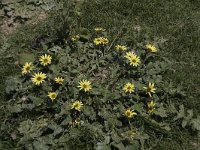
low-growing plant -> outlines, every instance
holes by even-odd
[[[4,122],[1,126],[1,130],[5,131],[10,123],[14,124],[14,128],[11,136],[19,148],[34,149],[40,150],[51,149],[86,149],[107,150],[111,149],[130,150],[145,149],[145,141],[151,137],[146,131],[150,128],[162,134],[168,134],[171,130],[169,122],[165,122],[165,118],[175,116],[174,120],[183,119],[182,126],[191,125],[194,130],[199,130],[199,119],[193,119],[192,111],[188,111],[188,115],[185,115],[183,106],[180,106],[180,111],[178,111],[173,104],[168,102],[168,97],[185,95],[179,89],[175,88],[168,82],[163,80],[162,76],[170,67],[170,62],[165,58],[159,56],[159,47],[155,44],[150,42],[140,46],[130,47],[118,39],[111,40],[112,38],[108,36],[105,29],[101,28],[95,28],[94,32],[87,35],[74,35],[62,45],[57,45],[49,48],[45,47],[41,52],[36,52],[36,56],[31,55],[27,55],[25,59],[30,61],[21,61],[21,75],[17,75],[9,78],[6,82],[6,90],[8,94],[12,95],[8,103],[6,110],[6,118]]]

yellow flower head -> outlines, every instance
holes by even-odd
[[[41,83],[45,81],[46,77],[46,74],[45,74],[41,72],[37,73],[34,73],[34,76],[33,74],[31,79],[32,81],[35,85],[40,85]]]
[[[46,54],[39,57],[41,58],[39,60],[42,65],[45,66],[49,64],[51,64],[52,57],[49,55]]]
[[[82,122],[81,121],[80,118],[76,118],[74,121],[70,121],[69,124],[73,126],[78,125]]]
[[[156,103],[155,104],[152,100],[151,102],[148,102],[147,105],[148,109],[147,113],[149,113],[150,114],[154,112]]]
[[[136,115],[137,115],[136,111],[135,113],[133,109],[132,110],[129,108],[124,111],[124,115],[129,119],[135,116]]]
[[[33,65],[30,61],[30,63],[26,62],[23,66],[22,70],[22,74],[26,74],[31,72],[32,69],[33,71]]]
[[[132,140],[135,139],[137,131],[136,129],[131,129],[133,130],[129,130],[127,133],[127,136],[131,138]]]
[[[79,34],[72,36],[71,40],[74,42],[78,41],[80,38]]]
[[[83,80],[79,82],[79,86],[76,86],[80,88],[80,90],[84,90],[85,92],[89,91],[92,87],[91,86],[91,82],[86,80]]]
[[[96,32],[102,32],[106,31],[106,29],[99,27],[98,27],[94,29]]]
[[[126,51],[127,49],[127,47],[122,45],[117,45],[115,46],[116,50]]]
[[[54,79],[57,84],[62,84],[64,80],[62,77],[55,77],[55,79]]]
[[[149,94],[150,97],[152,97],[151,93],[155,93],[156,88],[154,87],[154,83],[150,83],[149,82],[148,87],[144,87],[145,90],[146,88],[146,93]]]
[[[58,94],[55,92],[50,92],[49,91],[48,96],[53,102],[55,100]]]
[[[130,55],[127,59],[129,60],[130,65],[137,67],[141,62],[140,63],[140,59],[137,55],[133,54],[134,55]]]
[[[146,48],[149,52],[153,53],[157,52],[157,50],[155,46],[151,44],[147,44],[146,47]]]
[[[125,56],[124,57],[128,59],[129,59],[134,56],[135,56],[135,53],[133,52],[126,52]]]
[[[72,104],[71,109],[76,109],[74,110],[80,111],[81,107],[83,107],[83,103],[77,100]]]
[[[94,44],[97,45],[105,45],[109,43],[109,40],[108,39],[103,37],[98,37],[100,38],[95,38],[94,40]]]
[[[76,118],[74,122],[76,125],[79,125],[81,121],[80,118]]]
[[[125,85],[124,85],[123,89],[125,93],[129,93],[127,92],[131,93],[134,92],[135,86],[134,88],[134,84],[133,84],[129,82],[130,83],[128,83]]]

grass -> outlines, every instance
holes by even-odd
[[[200,84],[200,55],[199,51],[200,45],[200,10],[199,12],[200,1],[196,0],[128,0],[87,0],[81,7],[80,12],[81,10],[80,26],[86,28],[91,29],[97,26],[101,26],[107,29],[115,37],[119,29],[125,24],[124,29],[125,36],[124,37],[128,42],[129,45],[135,45],[135,43],[143,43],[146,41],[150,41],[161,42],[160,46],[161,54],[171,60],[174,64],[172,68],[173,71],[166,75],[166,78],[171,80],[176,85],[181,85],[188,96],[182,99],[171,100],[178,105],[182,103],[189,109],[193,109],[195,114],[196,115],[200,113],[200,105],[199,101],[200,91],[198,87]],[[189,143],[195,142],[193,138],[192,133],[187,130],[184,130],[178,127],[175,127],[171,134],[163,138],[162,141],[159,141],[154,149],[163,150],[175,150],[184,149],[189,150],[196,149]],[[14,64],[16,57],[14,57],[18,51],[19,46],[8,50],[5,52],[1,52],[0,61],[0,88],[1,104],[3,100],[6,100],[5,95],[5,87],[4,82],[6,77],[17,72],[17,70]],[[136,25],[140,27],[142,31],[138,32],[135,29]],[[156,134],[150,143],[154,140],[160,136]],[[162,43],[162,39],[167,42]],[[151,131],[149,131],[150,135]]]

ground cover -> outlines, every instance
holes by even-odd
[[[149,41],[153,41],[158,44],[162,55],[173,63],[171,70],[165,77],[165,79],[180,87],[181,91],[184,91],[186,96],[181,97],[175,97],[169,100],[174,102],[178,106],[184,103],[185,109],[194,109],[194,116],[199,113],[198,105],[199,89],[197,88],[199,84],[199,52],[198,54],[199,46],[199,32],[200,34],[199,26],[200,24],[198,19],[200,15],[198,10],[199,2],[197,1],[144,1],[136,1],[126,0],[122,1],[118,0],[113,1],[103,0],[101,1],[92,1],[83,3],[77,12],[80,17],[78,27],[76,25],[76,30],[73,30],[74,33],[83,33],[87,30],[92,30],[96,27],[100,26],[106,28],[109,34],[114,38],[120,35],[118,34],[121,29],[124,33],[121,41],[131,46],[135,45],[139,46]],[[159,141],[154,149],[194,149],[198,142],[194,137],[193,132],[189,129],[183,129],[177,122],[172,124],[174,128],[169,135],[163,137],[161,141]],[[6,51],[9,44],[1,51],[7,57],[3,57],[1,65],[2,71],[1,75],[2,83],[7,75],[17,73],[12,60],[16,52],[17,51]],[[158,137],[157,133],[149,129],[149,133],[155,135],[153,139],[149,140],[150,146]],[[4,85],[2,84],[2,95],[4,95]],[[13,61],[17,61],[15,57]],[[14,69],[7,69],[11,67]],[[11,59],[11,62],[7,61]]]

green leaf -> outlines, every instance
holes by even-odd
[[[118,148],[118,150],[124,150],[125,148],[125,146],[121,143],[123,142],[118,143],[112,142],[111,144],[116,148]]]
[[[20,104],[13,106],[9,106],[9,104],[7,108],[9,112],[14,113],[18,113],[22,111],[22,108]]]
[[[56,74],[59,73],[59,67],[56,65],[52,65],[48,68],[54,73],[52,74]]]
[[[44,101],[45,100],[39,97],[36,97],[32,95],[27,96],[30,97],[28,98],[32,100],[30,101],[32,101],[34,105],[38,106],[42,104]]]
[[[186,119],[187,117],[187,121],[188,120],[192,119],[193,115],[193,110],[187,110],[188,115],[187,115]]]
[[[162,104],[161,104],[159,108],[156,108],[156,109],[154,113],[155,114],[162,117],[167,117],[166,111]]]
[[[30,150],[34,150],[32,143],[28,143],[24,145],[25,147],[25,149]]]
[[[102,95],[101,89],[100,91],[99,88],[94,87],[91,92],[91,94],[96,95]]]
[[[167,109],[169,113],[177,113],[178,111],[176,109],[174,104],[172,102]]]
[[[5,83],[6,87],[6,93],[8,93],[8,94],[13,91],[17,91],[19,87],[19,86],[21,83],[21,81],[18,76],[10,76],[12,77],[8,77]]]
[[[163,129],[167,131],[170,131],[171,129],[169,125],[170,124],[164,123],[159,123],[159,126]]]
[[[98,142],[97,145],[96,150],[111,150],[110,146],[109,145],[111,139],[110,135],[106,135],[103,137],[106,139],[102,142]]]
[[[35,61],[35,57],[34,54],[30,53],[22,53],[20,54],[19,55],[19,63],[22,65],[26,63],[27,62],[34,62]]]
[[[60,127],[62,126],[60,126],[53,122],[53,123],[48,126],[50,129],[54,130],[53,137],[54,135],[54,137],[62,132],[63,132],[63,128]]]
[[[133,108],[140,113],[144,112],[144,104],[142,103],[137,103],[135,104],[134,104]]]
[[[81,40],[80,38],[80,40],[84,42],[89,40],[90,36],[88,35],[80,35]]]
[[[193,119],[190,121],[190,125],[191,125],[193,130],[197,130],[200,131],[200,116],[197,116],[197,118]]]
[[[150,139],[149,138],[150,136],[149,135],[144,133],[145,134],[140,134],[135,136],[135,139],[144,140]]]
[[[179,108],[180,109],[177,115],[173,120],[175,121],[179,119],[184,118],[185,114],[184,110],[184,106],[182,105],[180,105]]]
[[[44,82],[42,85],[44,91],[52,91],[52,87],[50,86],[48,82]]]
[[[120,96],[119,92],[113,92],[103,91],[105,92],[104,97],[104,99],[112,102],[114,100],[121,98],[121,94]]]
[[[110,146],[108,145],[104,142],[98,142],[97,145],[96,150],[111,150]]]
[[[63,56],[59,59],[59,63],[65,65],[69,62],[67,61],[69,61],[67,56]]]
[[[34,140],[33,145],[35,149],[36,150],[49,150],[49,146],[43,141],[35,141]]]
[[[96,118],[96,114],[93,108],[88,106],[85,106],[83,109],[83,115],[84,113],[87,117],[88,115],[90,119],[93,120]]]
[[[108,120],[108,124],[112,125],[113,126],[122,126],[122,122],[117,119],[117,117],[114,117],[106,119]]]
[[[45,130],[48,124],[48,120],[44,118],[41,118],[41,119],[33,121],[29,120],[29,119],[20,123],[20,125],[18,129],[20,133],[24,135],[20,140],[20,142],[21,144],[31,139],[37,138],[37,137],[41,136],[41,133],[42,135],[44,128]]]
[[[128,146],[123,150],[139,150],[139,146],[140,146],[139,142],[137,140],[133,140],[135,141],[131,143],[132,144]]]
[[[188,121],[189,120],[183,120],[182,122],[182,126],[183,128],[187,125]]]
[[[71,109],[71,107],[68,102],[66,102],[62,105],[60,115],[69,114],[69,112]]]
[[[136,135],[135,139],[139,139],[140,140],[141,150],[144,150],[144,146],[145,140],[149,139],[150,136],[147,134],[142,134],[140,135]]]
[[[28,132],[33,124],[34,123],[30,120],[25,121],[21,122],[19,128],[18,127],[19,132],[24,134],[28,133]]]
[[[30,110],[30,111],[36,106],[33,104],[22,104],[21,107],[23,109]]]
[[[81,134],[81,130],[80,130],[76,128],[72,128],[70,131],[70,135],[72,138],[76,138],[80,136]]]
[[[120,143],[122,139],[121,137],[117,135],[118,134],[114,132],[111,136],[112,140],[116,143]]]

